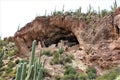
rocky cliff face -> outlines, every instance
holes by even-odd
[[[120,59],[120,46],[115,44],[120,43],[119,37],[120,31],[120,8],[119,8],[112,13],[111,14],[99,19],[99,20],[92,21],[88,24],[84,21],[78,19],[70,15],[63,14],[54,16],[43,17],[36,17],[35,20],[34,20],[23,27],[22,29],[15,33],[14,38],[14,40],[19,49],[20,53],[27,55],[31,48],[31,44],[34,39],[35,39],[39,42],[42,47],[46,47],[52,45],[50,44],[55,44],[59,42],[61,40],[66,40],[74,42],[79,43],[79,46],[87,53],[82,56],[81,60],[87,64],[88,66],[90,62],[91,63],[99,65],[102,67],[109,66],[111,63],[115,64],[117,63],[113,61],[119,60],[116,62],[118,63]],[[109,63],[110,61],[110,64]]]
[[[41,43],[42,47],[47,46],[48,46],[53,43],[57,43],[59,40],[64,39],[73,40],[77,41],[81,44],[83,44],[83,41],[81,37],[81,33],[85,30],[82,29],[85,29],[86,25],[84,22],[80,22],[79,20],[72,17],[73,16],[65,15],[58,15],[58,16],[42,17],[37,17],[33,22],[29,23],[19,31],[15,33],[14,39],[16,44],[18,47],[21,53],[27,54],[29,51],[30,50],[32,41],[35,39]]]

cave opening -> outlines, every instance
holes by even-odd
[[[45,43],[44,41],[46,47],[48,47],[53,44],[56,44],[57,47],[58,43],[62,42],[61,41],[65,44],[63,45],[68,45],[66,46],[71,47],[75,45],[79,44],[79,43],[75,35],[70,31],[64,29],[60,27],[55,27],[54,30],[55,31],[51,31],[52,33],[51,37],[50,35],[45,39]],[[54,35],[53,33],[54,32]]]

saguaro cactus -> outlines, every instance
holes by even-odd
[[[28,63],[23,63],[22,70],[21,79],[24,80],[25,80],[26,72],[26,64]]]
[[[45,60],[44,63],[41,63],[40,61],[40,57],[35,60],[34,57],[35,54],[36,40],[34,40],[32,45],[32,49],[30,58],[30,62],[28,66],[28,72],[26,72],[27,70],[26,64],[27,66],[26,62],[22,63],[18,66],[18,68],[16,76],[16,80],[41,80],[43,75]]]

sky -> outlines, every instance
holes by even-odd
[[[18,26],[20,27],[20,28],[25,26],[28,22],[30,22],[35,19],[36,16],[41,16],[45,14],[45,11],[47,11],[47,14],[51,14],[55,9],[56,6],[56,10],[61,11],[63,8],[63,4],[64,6],[64,11],[70,11],[70,10],[74,11],[80,7],[81,5],[82,9],[82,12],[86,12],[88,8],[89,4],[96,10],[98,10],[98,5],[100,8],[101,9],[105,9],[110,10],[110,6],[113,5],[114,0],[0,0],[0,36],[2,36],[2,38],[6,37],[13,36],[17,30]],[[120,0],[116,0],[118,5],[119,7],[120,5]]]

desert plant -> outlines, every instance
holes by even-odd
[[[67,66],[65,71],[64,74],[64,75],[75,74],[76,74],[76,70],[71,66]]]
[[[101,10],[101,17],[103,17],[107,15],[108,15],[108,11],[105,9],[103,10]]]
[[[61,55],[59,51],[54,51],[53,54],[53,59],[51,60],[51,64],[59,64],[61,61]]]
[[[61,55],[64,51],[63,47],[59,47],[59,52]]]
[[[88,77],[88,75],[83,73],[79,73],[77,76],[78,80],[89,80]]]
[[[5,70],[6,75],[8,73],[10,73],[14,70],[11,68],[7,67]]]
[[[98,16],[99,18],[103,16],[101,16],[101,11],[99,6],[98,9]]]
[[[87,69],[87,73],[92,72],[92,73],[96,73],[96,69],[93,67],[88,67]]]
[[[3,61],[4,51],[2,49],[0,52],[0,69],[3,65]]]
[[[55,51],[51,54],[53,54],[53,58],[50,63],[50,64],[54,65],[52,64],[61,64],[65,65],[65,63],[71,63],[73,58],[73,55],[72,54],[66,55],[61,53],[63,53],[63,49],[58,50],[60,51]]]
[[[78,80],[76,74],[71,74],[67,75],[64,75],[62,78],[62,80]]]
[[[71,54],[70,54],[66,56],[64,60],[65,60],[65,62],[71,63],[73,58],[75,57]]]
[[[90,17],[92,10],[92,8],[90,4],[89,3],[88,11],[87,9],[87,13]]]
[[[111,10],[115,10],[117,8],[117,4],[116,0],[114,0],[113,5],[112,7],[111,5]]]
[[[57,74],[55,76],[54,74],[54,79],[57,80],[61,80],[61,76]]]
[[[50,50],[43,50],[45,51],[41,51],[40,55],[41,53],[41,55],[52,56],[52,52],[51,54]]]
[[[17,31],[21,30],[20,29],[20,23],[17,28]]]
[[[13,68],[16,64],[14,62],[10,61],[8,63],[8,67]]]
[[[72,65],[67,65],[65,69],[64,76],[63,75],[62,80],[78,80],[78,78],[76,77],[78,77],[76,69],[71,66]]]
[[[115,68],[105,73],[101,76],[100,76],[95,80],[116,80],[116,77],[120,75],[120,67],[116,67],[118,68]],[[118,78],[118,80],[119,80],[119,79]]]
[[[27,63],[26,62],[20,63],[19,67],[18,68],[16,76],[16,80],[42,80],[42,79],[44,68],[45,60],[42,64],[40,61],[40,57],[36,59],[34,59],[35,52],[36,40],[34,40],[32,45],[32,49],[30,58],[30,62],[28,66],[28,72],[26,72],[27,70],[27,65],[26,67]]]
[[[96,69],[93,67],[88,67],[87,70],[88,78],[91,79],[95,79],[96,77]]]

